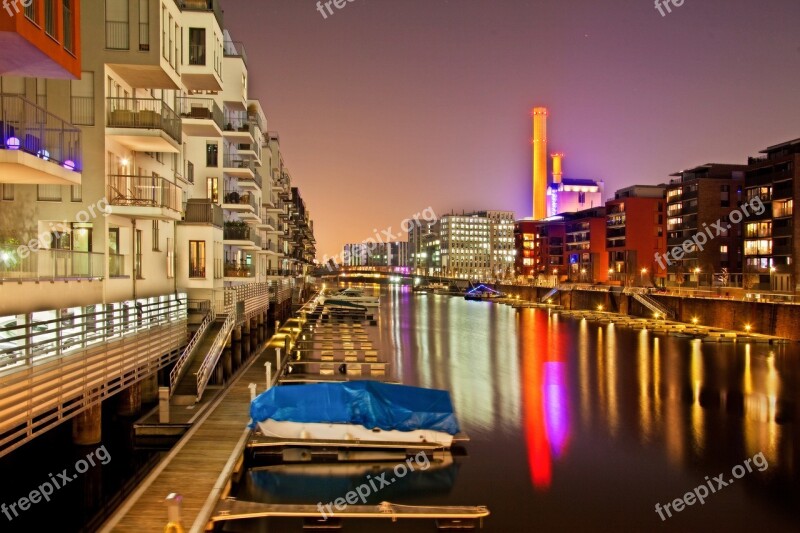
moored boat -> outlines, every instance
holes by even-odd
[[[380,297],[368,295],[361,289],[351,287],[338,291],[323,295],[320,299],[320,303],[327,305],[341,305],[344,307],[350,307],[354,305],[370,308],[376,308],[380,306]]]
[[[254,399],[251,405],[251,417],[264,436],[299,441],[353,441],[375,443],[416,443],[437,444],[449,449],[459,429],[449,393],[445,391],[371,381],[346,382],[274,387]]]

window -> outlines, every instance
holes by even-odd
[[[152,247],[153,251],[160,251],[160,220],[152,220]]]
[[[219,147],[217,142],[207,142],[206,161],[206,167],[218,167],[218,149]]]
[[[203,28],[189,28],[189,64],[191,65],[206,66],[206,30]]]
[[[218,177],[212,177],[207,179],[207,198],[211,200],[213,204],[219,202],[218,184]]]
[[[129,50],[129,15],[128,0],[106,0],[105,4],[106,22],[105,34],[106,40],[106,48],[114,50]]]
[[[73,29],[72,0],[62,0],[63,9],[62,13],[63,41],[64,48],[69,52],[74,52],[74,33]]]
[[[82,186],[80,185],[75,185],[71,186],[71,201],[74,202],[81,202],[82,200]]]
[[[773,202],[773,217],[775,218],[788,217],[793,215],[793,198],[788,200],[778,201]]]
[[[37,24],[39,23],[39,19],[37,10],[38,6],[38,2],[34,1],[24,7],[24,12],[26,17],[33,22]]]
[[[189,183],[193,184],[194,182],[194,166],[192,162],[188,162],[187,165],[187,179]]]
[[[772,222],[770,221],[763,222],[747,223],[745,227],[745,237],[749,238],[756,237],[772,237]]]
[[[0,199],[6,201],[14,201],[14,184],[0,184]]]
[[[768,255],[772,254],[772,239],[762,239],[760,240],[751,240],[745,241],[745,250],[744,255],[748,256],[755,255]]]
[[[56,14],[57,8],[56,4],[59,0],[45,0],[44,20],[45,32],[50,36],[57,39],[56,18]]]
[[[150,51],[150,38],[149,9],[149,0],[140,0],[139,5],[139,51]]]
[[[136,230],[135,234],[134,247],[134,275],[136,279],[143,279],[142,265],[142,230]]]
[[[189,278],[206,278],[205,268],[206,260],[205,245],[205,241],[189,241]]]
[[[39,184],[41,185],[37,185],[37,201],[56,201],[60,202],[62,199],[62,193],[60,185],[43,185]]]

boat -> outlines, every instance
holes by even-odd
[[[361,443],[374,443],[378,446],[383,443],[433,444],[448,449],[452,446],[453,438],[460,430],[452,405],[449,392],[381,382],[357,381],[284,386],[274,387],[255,398],[251,403],[250,414],[254,424],[265,437],[298,441],[351,441]]]
[[[354,305],[369,308],[376,308],[380,306],[380,297],[376,296],[366,295],[363,290],[351,287],[322,296],[319,302],[325,305],[334,306],[338,305],[344,307],[351,307]]]
[[[413,289],[414,292],[441,294],[450,291],[450,287],[446,284],[437,282],[433,282],[425,284],[416,286]]]
[[[475,287],[470,288],[464,295],[465,300],[474,301],[486,301],[502,297],[502,293],[482,284]]]

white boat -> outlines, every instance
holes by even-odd
[[[380,306],[380,297],[376,296],[366,295],[363,290],[351,287],[339,291],[324,295],[321,299],[321,303],[327,305],[342,305],[350,307],[352,304],[369,308],[376,308]]]
[[[293,440],[344,441],[356,442],[381,443],[390,442],[394,443],[425,444],[435,443],[447,448],[451,447],[454,436],[444,432],[423,429],[410,431],[384,430],[377,428],[369,429],[363,425],[349,424],[334,424],[267,420],[258,422],[259,429],[264,436],[268,437]]]

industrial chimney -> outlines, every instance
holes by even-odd
[[[547,178],[548,174],[547,167],[547,130],[546,126],[548,111],[546,107],[537,107],[532,110],[533,124],[533,136],[532,140],[533,150],[533,198],[532,215],[534,220],[542,219],[547,217],[547,206],[546,197],[548,182]]]
[[[553,162],[553,168],[552,172],[553,178],[553,184],[557,185],[561,183],[563,174],[562,165],[564,154],[559,152],[551,154]]]

